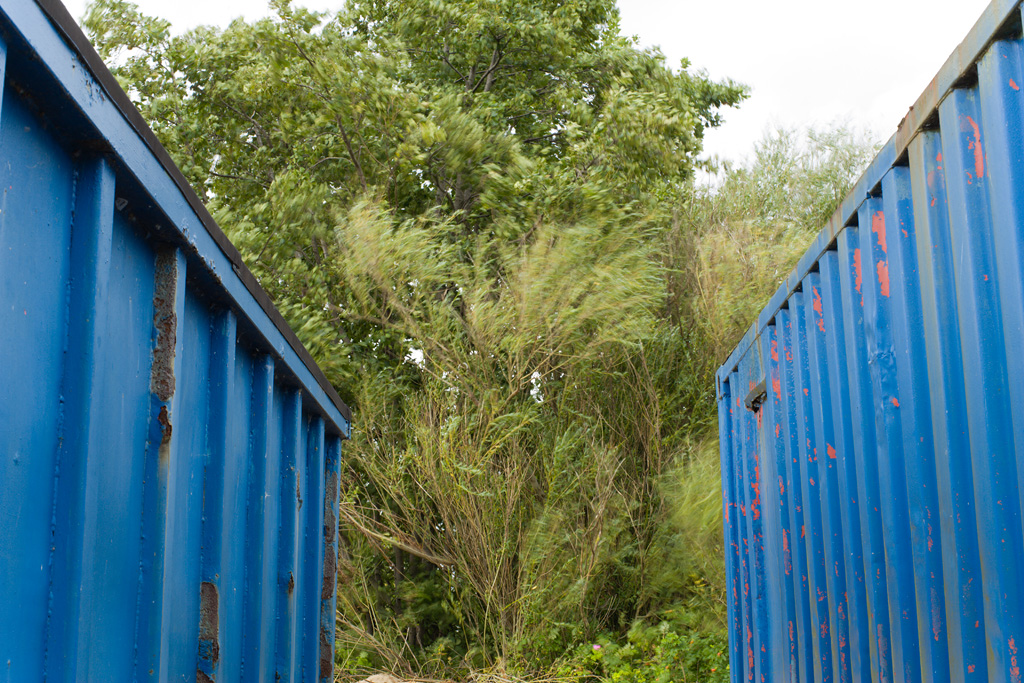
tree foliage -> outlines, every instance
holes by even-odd
[[[686,206],[680,230],[670,242],[676,260],[681,266],[668,287],[679,303],[680,320],[690,322],[692,330],[699,328],[700,346],[708,364],[708,378],[730,352],[779,285],[787,277],[818,231],[823,228],[879,148],[867,134],[840,123],[826,130],[777,128],[767,132],[755,147],[750,163],[729,169],[720,188],[695,188]]]

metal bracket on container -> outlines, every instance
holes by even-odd
[[[767,387],[766,378],[760,381],[747,395],[744,400],[744,404],[748,410],[755,412],[760,409],[760,407],[767,397]]]

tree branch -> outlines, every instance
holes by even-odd
[[[397,539],[372,530],[363,525],[347,508],[344,504],[339,506],[340,514],[361,533],[390,546],[404,551],[438,566],[453,566],[456,561],[451,558],[434,555],[423,549]]]
[[[477,92],[481,85],[485,85],[484,92],[489,92],[494,83],[494,74],[501,62],[503,55],[500,41],[496,41],[489,66],[477,82],[475,86],[472,87],[471,92]]]
[[[447,39],[445,39],[441,56],[443,62],[459,76],[459,79],[468,84],[466,77],[450,62],[449,58],[450,50],[448,46]]]
[[[360,162],[352,147],[351,143],[341,119],[340,115],[336,115],[336,121],[349,155],[357,171],[363,192],[367,192],[367,182]]]

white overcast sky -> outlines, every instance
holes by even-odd
[[[906,112],[988,4],[988,0],[732,0],[619,0],[623,34],[637,36],[643,46],[659,46],[673,67],[685,57],[717,79],[728,77],[751,86],[751,97],[737,110],[727,110],[725,126],[707,135],[705,152],[738,161],[749,154],[768,126],[824,126],[841,121],[871,132],[881,142],[891,135]],[[259,0],[133,0],[147,13],[165,17],[180,31],[199,24],[225,25],[239,15],[251,19],[268,14],[266,2]],[[323,10],[337,9],[344,0],[296,0],[296,4]],[[65,0],[73,16],[82,16],[87,0]]]

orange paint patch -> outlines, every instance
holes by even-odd
[[[880,291],[883,296],[888,297],[890,296],[890,285],[887,261],[879,261],[877,265],[877,273],[880,286]]]
[[[1009,86],[1014,90],[1019,92],[1020,88],[1012,78],[1009,81]]]
[[[780,497],[784,495],[785,491],[784,482],[783,478],[779,475],[778,482],[780,494]]]
[[[855,275],[855,289],[858,293],[861,291],[862,277],[862,270],[860,248],[854,250],[853,257],[853,264]]]
[[[780,433],[780,424],[776,424],[775,430],[775,434],[776,438],[778,438]]]
[[[975,669],[975,665],[969,665],[968,668],[968,673],[974,673]]]
[[[1008,645],[1011,653],[1010,664],[1010,674],[1012,683],[1021,683],[1021,674],[1017,658],[1018,651],[1015,645],[1015,639],[1011,636],[1008,640]]]
[[[935,638],[935,642],[939,642],[939,640],[942,635],[942,614],[939,599],[939,594],[933,585],[932,590],[932,637]]]
[[[931,201],[930,206],[933,207],[936,205],[937,201],[937,199],[933,197]]]
[[[837,456],[836,451],[833,446],[829,445],[827,445],[827,453],[830,459],[836,459]]]
[[[755,483],[750,485],[754,491],[755,497],[751,504],[751,511],[753,515],[753,520],[758,520],[760,516],[760,512],[759,507],[760,503],[759,496],[759,483]]]
[[[817,325],[821,332],[825,333],[825,328],[823,318],[823,311],[822,300],[819,292],[816,287],[812,288],[813,296],[812,308],[818,315]]]
[[[961,130],[968,132],[973,133],[974,139],[968,144],[968,149],[973,151],[975,162],[975,177],[980,179],[984,176],[985,170],[985,165],[984,154],[981,140],[980,127],[971,116],[964,116],[961,125]]]
[[[778,377],[773,377],[772,382],[773,390],[777,398],[781,400],[781,386],[780,381]]]
[[[878,244],[884,253],[887,253],[887,248],[886,229],[884,212],[880,211],[876,211],[872,217],[872,232],[877,235]]]
[[[900,406],[899,402],[897,398],[893,397],[891,400],[892,405],[897,408],[900,407]]]
[[[777,363],[779,361],[778,350],[778,341],[773,339],[771,347],[771,359]]]

